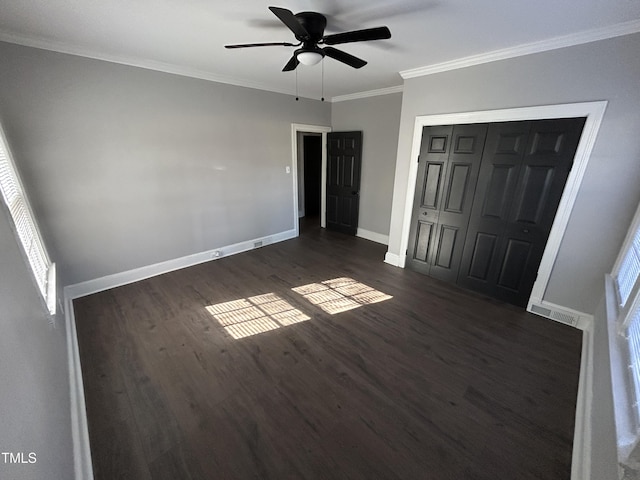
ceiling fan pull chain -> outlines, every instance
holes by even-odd
[[[299,101],[298,90],[298,77],[297,68],[295,71],[295,81],[296,97],[296,101]]]
[[[322,61],[322,65],[321,90],[321,100],[323,103],[325,99],[324,98],[324,61]]]

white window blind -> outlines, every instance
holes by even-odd
[[[53,266],[49,259],[40,236],[18,176],[11,158],[9,149],[2,132],[0,130],[0,190],[13,220],[18,237],[24,248],[25,254],[35,278],[36,283],[51,313],[55,313],[55,288],[51,288],[55,283],[53,277],[50,283],[49,278],[53,276]]]
[[[640,276],[640,226],[636,226],[636,228],[629,246],[623,257],[616,277],[616,281],[621,304],[623,307],[628,300],[634,286]]]
[[[635,410],[637,415],[640,415],[639,405],[640,399],[640,304],[639,302],[630,314],[630,318],[628,322],[627,335],[629,350],[629,366],[635,393]]]

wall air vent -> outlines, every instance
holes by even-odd
[[[541,306],[536,304],[532,304],[529,311],[531,312],[559,322],[573,326],[577,326],[579,318],[578,316],[574,315],[554,309]]]

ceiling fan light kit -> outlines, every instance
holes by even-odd
[[[316,51],[306,51],[302,50],[297,53],[296,57],[299,62],[304,65],[310,66],[318,64],[324,57],[324,54]]]

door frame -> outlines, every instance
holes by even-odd
[[[489,123],[512,121],[554,119],[559,118],[587,117],[576,152],[573,165],[569,173],[538,271],[538,275],[529,298],[527,310],[535,303],[539,304],[543,303],[543,299],[560,246],[596,139],[608,101],[588,102],[481,111],[417,116],[415,120],[407,185],[400,244],[400,256],[388,251],[385,258],[385,262],[404,268],[406,260],[418,165],[423,127],[428,126],[458,124]]]
[[[320,133],[322,137],[321,140],[321,159],[322,163],[321,182],[321,211],[320,215],[322,228],[326,228],[326,188],[327,148],[327,134],[333,130],[328,126],[299,124],[293,123],[291,127],[292,142],[292,169],[293,191],[293,213],[295,236],[299,236],[298,197],[298,152],[299,148],[298,141],[298,133]]]

